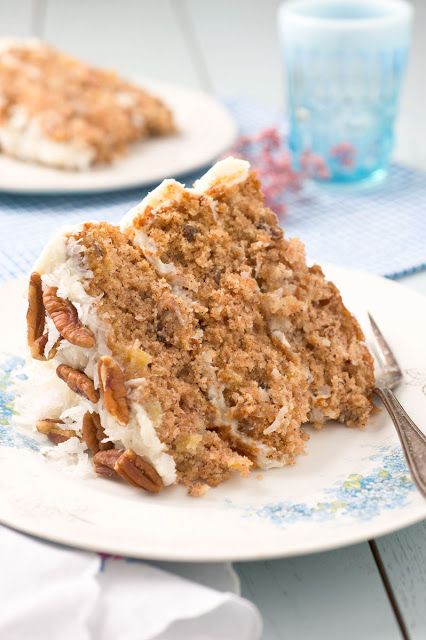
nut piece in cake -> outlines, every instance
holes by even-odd
[[[144,460],[133,451],[129,449],[127,450],[118,450],[100,451],[94,455],[94,465],[97,474],[109,477],[119,476],[128,483],[134,486],[145,490],[152,493],[159,493],[164,487],[161,477],[150,463]]]
[[[113,448],[114,446],[112,442],[103,442],[106,436],[105,432],[101,424],[99,413],[87,411],[83,416],[82,431],[82,438],[90,452],[94,455],[100,451],[105,451]]]
[[[65,364],[60,364],[56,370],[57,375],[65,382],[72,391],[93,403],[99,402],[99,392],[95,390],[93,381],[84,373]]]
[[[161,477],[150,463],[144,460],[133,451],[128,448],[116,461],[114,467],[116,473],[130,484],[136,487],[140,487],[151,493],[159,493],[164,487]]]
[[[46,311],[53,321],[56,328],[63,338],[72,344],[82,347],[91,348],[95,346],[95,339],[92,331],[88,328],[82,325],[78,318],[78,312],[71,302],[58,296],[56,287],[49,287],[43,294],[43,301]]]
[[[40,360],[50,360],[55,356],[61,340],[60,336],[46,356],[45,349],[48,342],[48,333],[44,332],[45,326],[45,315],[46,311],[44,306],[41,277],[39,273],[33,272],[30,277],[28,292],[27,327],[27,343],[30,349],[31,356],[35,359]]]
[[[30,277],[28,293],[27,328],[27,341],[32,357],[41,360],[45,360],[44,349],[47,342],[47,334],[44,335],[45,319],[45,310],[43,302],[42,285],[40,274],[34,271]]]
[[[93,458],[94,467],[97,474],[106,477],[111,477],[111,478],[116,476],[115,467],[116,462],[123,452],[123,449],[120,450],[112,449],[107,451],[101,451],[96,453]]]
[[[71,438],[77,435],[76,431],[62,428],[63,421],[55,419],[44,418],[44,419],[36,421],[36,425],[37,431],[47,436],[49,440],[55,444],[59,444],[65,442]]]
[[[115,418],[121,425],[126,425],[129,420],[129,408],[127,398],[127,393],[123,371],[121,369],[114,359],[109,356],[104,356],[99,359],[98,366],[98,374],[100,387],[102,394],[105,407],[109,414]]]
[[[168,179],[125,216],[120,227],[103,222],[85,223],[53,240],[38,263],[37,271],[49,287],[41,301],[39,277],[33,277],[30,290],[29,345],[44,336],[44,306],[63,339],[51,362],[40,363],[48,376],[57,374],[68,386],[54,412],[79,434],[91,454],[98,475],[117,477],[153,493],[176,482],[186,486],[190,495],[197,496],[236,475],[246,477],[253,468],[267,469],[293,464],[307,448],[306,422],[322,428],[331,419],[352,426],[365,426],[372,410],[373,364],[358,323],[345,307],[339,292],[317,265],[308,268],[301,241],[285,237],[273,212],[265,207],[257,178],[245,161],[229,158],[218,163],[190,189]],[[90,317],[90,333],[78,320]]]

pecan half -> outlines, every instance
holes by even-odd
[[[112,449],[107,451],[100,451],[94,455],[93,460],[96,473],[103,476],[108,477],[113,477],[117,475],[114,468],[118,458],[121,456],[124,450],[123,449],[119,450]]]
[[[30,277],[28,292],[28,308],[26,317],[27,321],[27,341],[32,357],[39,360],[45,360],[44,351],[44,347],[47,341],[47,334],[43,335],[45,324],[45,310],[43,302],[42,285],[41,277],[39,273],[33,272]]]
[[[127,393],[125,385],[125,380],[123,372],[119,366],[111,356],[104,356],[99,359],[98,364],[99,385],[103,396],[105,407],[110,414],[122,425],[126,425],[129,420],[129,408],[127,398]]]
[[[164,485],[160,476],[151,464],[144,460],[131,449],[127,449],[117,460],[114,467],[116,473],[130,484],[136,487],[140,487],[149,492],[154,493],[160,492]]]
[[[93,381],[84,373],[69,366],[64,364],[62,364],[57,367],[56,372],[59,378],[61,378],[68,386],[71,390],[87,399],[93,403],[96,403],[99,399],[99,394],[97,390],[95,390]]]
[[[78,312],[71,302],[58,296],[56,287],[50,287],[43,293],[43,301],[47,312],[52,319],[59,333],[69,342],[74,345],[82,347],[91,348],[95,346],[95,338],[91,330],[83,325],[78,318]]]
[[[118,450],[100,451],[93,457],[96,472],[100,475],[111,477],[117,475],[133,486],[140,488],[152,493],[157,493],[161,491],[164,486],[161,477],[150,463],[144,460],[131,449],[124,450]]]
[[[36,427],[39,432],[47,436],[49,440],[56,444],[64,442],[71,438],[77,435],[74,430],[60,428],[58,425],[64,424],[62,420],[45,418],[36,422]]]
[[[47,359],[50,360],[55,356],[58,350],[58,348],[63,338],[61,337],[63,336],[59,336],[59,337],[50,350],[47,356]],[[45,334],[46,336],[47,338],[47,334]],[[46,340],[45,345],[47,341],[48,340]]]
[[[112,449],[114,446],[112,442],[101,442],[105,437],[105,433],[100,421],[99,413],[92,413],[88,411],[84,414],[82,428],[82,437],[88,448],[91,452],[94,455],[100,451],[104,451]]]
[[[47,355],[45,355],[45,349],[48,339],[48,334],[46,333],[39,338],[35,340],[34,344],[34,348],[38,350],[38,351],[42,357],[37,358],[43,360],[51,360],[56,354],[61,341],[62,341],[62,336],[59,336],[58,340],[54,344]]]
[[[48,334],[46,333],[41,336],[35,339],[30,346],[30,351],[33,358],[40,360],[45,360],[47,359],[44,353],[45,349],[48,339]]]

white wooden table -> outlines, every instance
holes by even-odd
[[[96,63],[112,66],[131,76],[142,75],[202,88],[220,95],[246,95],[278,109],[285,101],[275,17],[278,0],[0,0],[0,31],[2,35],[38,35],[73,53]],[[256,563],[240,563],[236,567],[241,580],[243,594],[257,604],[263,614],[265,626],[264,640],[302,639],[307,640],[360,640],[406,638],[421,640],[426,639],[426,521],[395,534],[373,541],[339,550],[306,557]],[[416,15],[412,55],[403,94],[396,158],[426,170],[425,119],[426,2],[415,0]],[[404,284],[426,294],[426,273],[404,278]]]

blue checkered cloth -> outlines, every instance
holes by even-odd
[[[426,174],[400,166],[392,166],[387,182],[374,190],[356,192],[348,190],[333,191],[311,185],[289,202],[283,223],[287,236],[299,236],[305,243],[309,257],[320,262],[327,262],[397,278],[426,268]],[[85,220],[106,220],[116,223],[125,212],[139,201],[151,189],[146,188],[103,194],[83,195],[27,196],[0,193],[0,280],[6,280],[28,272],[51,234],[55,231]],[[265,127],[279,124],[279,116],[246,100],[237,99],[226,102],[239,123],[241,133],[253,133]],[[184,181],[189,185],[198,175],[185,176]]]
[[[288,217],[282,221],[288,235],[302,238],[307,248],[309,256],[315,260],[332,263],[389,277],[395,279],[426,269],[426,174],[393,164],[386,182],[375,190],[355,193],[329,192],[317,187],[289,205]]]

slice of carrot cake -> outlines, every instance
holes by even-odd
[[[101,475],[122,477],[130,483],[153,492],[176,482],[185,484],[194,496],[239,472],[244,476],[254,467],[266,468],[291,464],[304,451],[307,437],[301,425],[309,421],[320,427],[329,417],[356,426],[365,425],[372,407],[373,365],[357,322],[346,309],[335,286],[326,281],[318,266],[307,268],[301,241],[285,239],[274,214],[264,206],[257,178],[246,162],[229,158],[218,163],[189,190],[174,180],[166,180],[123,218],[120,228],[105,223],[86,223],[59,236],[48,245],[32,273],[29,290],[28,341],[36,372],[28,383],[29,395],[45,398],[32,404],[38,429],[56,443],[80,442],[92,453],[95,469]],[[48,379],[49,394],[41,392]]]
[[[176,130],[171,111],[163,101],[111,72],[90,66],[35,39],[19,40],[3,39],[0,43],[0,148],[2,152],[20,159],[71,170],[84,170],[95,164],[110,162],[125,152],[130,143],[152,136],[172,135]]]

